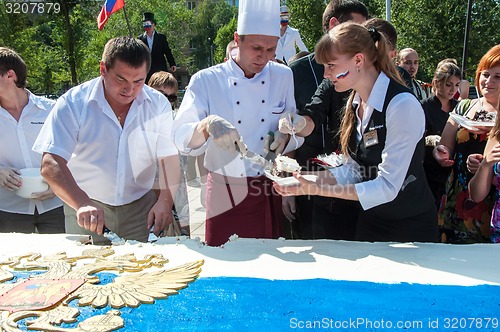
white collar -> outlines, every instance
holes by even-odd
[[[106,99],[104,93],[104,89],[103,78],[101,75],[98,79],[97,77],[98,82],[94,85],[90,93],[89,97],[89,101],[95,101],[101,108],[106,104],[110,105],[109,104]],[[140,105],[146,100],[151,101],[150,97],[144,92],[144,86],[143,88],[138,95],[134,100],[138,105]]]
[[[385,73],[381,72],[380,73],[375,83],[372,88],[371,92],[367,101],[366,104],[376,110],[382,112],[384,104],[388,86],[389,86],[390,80]],[[356,92],[353,100],[353,104],[359,105],[361,101],[360,95]]]
[[[28,105],[31,103],[35,105],[40,109],[46,110],[47,111],[51,111],[53,105],[43,102],[41,98],[35,98],[35,95],[28,90],[26,88],[25,90],[28,94],[28,99],[29,97],[28,104]]]
[[[244,72],[241,67],[237,64],[233,58],[230,59],[232,60],[225,62],[229,64],[228,65],[233,75],[238,79],[244,79],[242,78],[250,79],[245,76]],[[256,79],[268,71],[269,65],[270,60],[259,74],[257,73],[249,80]]]

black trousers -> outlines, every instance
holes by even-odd
[[[0,233],[16,232],[17,233],[35,233],[36,230],[41,234],[50,234],[65,233],[65,228],[63,207],[62,206],[41,214],[40,215],[35,207],[35,214],[22,214],[0,211]]]

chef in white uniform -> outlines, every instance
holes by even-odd
[[[281,210],[280,200],[272,190],[263,168],[250,162],[237,152],[236,147],[244,153],[246,148],[264,156],[266,152],[266,138],[269,132],[276,132],[275,140],[269,148],[279,151],[286,147],[285,152],[295,149],[300,142],[277,132],[279,119],[288,112],[295,112],[295,107],[292,72],[288,67],[271,61],[274,57],[279,36],[279,0],[242,0],[239,5],[238,28],[233,37],[240,51],[236,56],[221,64],[198,72],[192,77],[173,125],[174,144],[181,152],[196,156],[205,152],[205,166],[209,171],[206,196],[207,204],[206,241],[208,245],[221,245],[234,233],[241,237],[276,238],[280,236]]]

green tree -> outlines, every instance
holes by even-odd
[[[177,61],[180,66],[188,66],[191,58],[182,56],[188,45],[192,30],[193,12],[188,9],[185,0],[174,1],[156,0],[138,0],[126,2],[126,9],[132,30],[130,34],[125,18],[123,9],[111,15],[102,32],[98,30],[96,20],[103,1],[87,0],[65,0],[60,12],[40,15],[22,14],[6,14],[4,1],[0,3],[0,44],[16,50],[25,60],[28,66],[28,74],[29,88],[36,93],[52,93],[61,94],[70,87],[99,75],[99,63],[104,45],[111,38],[122,35],[138,36],[142,31],[142,12],[153,11],[157,20],[157,29],[167,35]]]
[[[85,44],[80,37],[84,36],[85,25],[80,23],[88,21],[89,13],[95,12],[100,6],[95,1],[87,0],[69,0],[60,2],[60,7],[53,7],[51,12],[46,12],[38,14],[7,14],[6,7],[2,6],[2,12],[0,16],[2,31],[0,42],[4,45],[18,51],[28,65],[28,87],[37,93],[60,93],[79,82],[77,72],[79,58],[87,56],[76,51]],[[73,13],[83,9],[86,11],[80,15],[80,21]]]
[[[234,40],[234,33],[237,29],[237,19],[235,15],[230,21],[230,22],[222,27],[217,31],[217,35],[214,42],[215,46],[215,63],[222,63],[226,55],[226,48],[228,43],[232,40]]]
[[[157,31],[166,35],[171,49],[178,66],[188,69],[190,72],[192,69],[190,65],[192,58],[184,55],[189,49],[189,41],[192,35],[194,28],[194,12],[188,9],[186,0],[135,0],[126,2],[126,10],[131,29],[131,35],[136,37],[143,33],[142,20],[142,16],[144,12],[153,12],[155,16]],[[112,15],[102,31],[98,31],[94,21],[94,28],[89,31],[92,37],[91,44],[91,48],[97,51],[96,56],[100,59],[103,47],[106,41],[117,36],[130,34],[125,20],[123,11],[119,11]]]
[[[194,60],[193,64],[195,68],[200,69],[206,68],[216,63],[214,56],[217,51],[215,41],[219,29],[227,25],[235,15],[234,8],[228,5],[226,1],[222,0],[215,0],[211,1],[204,1],[194,9],[195,14],[193,36],[191,40]]]
[[[104,0],[64,0],[65,8],[60,13],[40,14],[10,14],[6,12],[5,1],[0,1],[0,45],[17,50],[27,63],[29,88],[36,93],[62,93],[70,87],[99,75],[99,63],[104,45],[110,38],[123,35],[137,36],[142,33],[142,13],[150,11],[155,13],[158,31],[166,34],[178,65],[192,73],[211,64],[213,55],[214,64],[223,60],[226,46],[236,29],[236,9],[230,6],[223,0],[205,0],[194,10],[188,9],[186,0],[140,0],[126,1],[126,7],[131,29],[130,33],[123,10],[112,15],[102,31],[97,30],[96,19]],[[420,77],[429,82],[436,65],[442,58],[453,57],[462,62],[463,45],[467,4],[466,0],[392,0],[392,22],[399,33],[398,48],[411,47],[418,51],[421,59]],[[471,18],[471,25],[467,63],[467,77],[472,78],[478,62],[483,54],[494,45],[500,43],[498,28],[500,24],[500,0],[474,0]],[[322,34],[321,22],[326,0],[286,0],[291,13],[290,25],[299,30],[307,47],[311,50]],[[363,0],[372,16],[385,18],[385,0]]]
[[[392,2],[391,21],[398,32],[398,49],[409,47],[414,48],[419,53],[420,63],[419,75],[421,79],[429,82],[432,78],[437,63],[445,58],[454,58],[461,64],[462,60],[466,21],[467,1],[461,0],[400,0]],[[489,48],[496,44],[500,43],[500,35],[497,30],[500,23],[500,2],[496,0],[474,0],[474,4],[471,17],[471,28],[469,38],[466,76],[470,78],[474,76],[474,72],[481,57]],[[385,18],[385,0],[367,0],[366,3],[372,16]]]
[[[289,9],[291,17],[290,18],[290,26],[298,29],[305,44],[310,51],[314,51],[314,46],[323,34],[322,25],[322,17],[326,4],[324,0],[287,0],[286,3]]]

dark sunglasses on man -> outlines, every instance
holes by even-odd
[[[175,94],[169,94],[171,95],[162,92],[162,93],[169,101],[173,103],[174,102],[177,100],[178,96]]]

